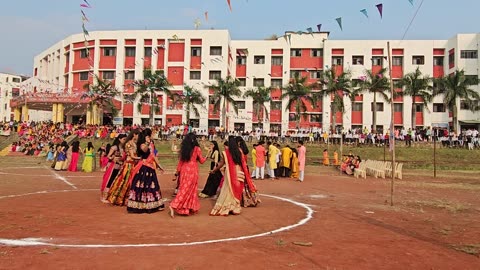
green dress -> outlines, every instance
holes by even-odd
[[[82,165],[82,170],[85,172],[92,172],[93,170],[93,166],[95,153],[94,152],[94,148],[90,148],[89,150],[88,147],[85,151],[85,156]]]

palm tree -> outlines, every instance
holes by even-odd
[[[180,94],[174,94],[173,97],[174,103],[173,101],[173,106],[174,106],[178,103],[185,105],[186,115],[186,122],[189,126],[190,122],[190,114],[192,110],[197,118],[200,114],[196,105],[200,105],[204,104],[206,100],[205,98],[201,93],[201,92],[188,85],[184,85],[184,93]]]
[[[464,70],[456,70],[453,74],[444,77],[438,80],[439,92],[444,94],[444,103],[448,109],[452,112],[453,127],[455,131],[458,131],[458,115],[457,100],[460,99],[465,100],[470,107],[471,110],[474,111],[478,110],[478,103],[480,99],[480,95],[474,90],[469,87],[479,84],[478,78],[471,77],[464,74]]]
[[[241,91],[239,88],[241,84],[239,80],[231,77],[232,76],[227,76],[225,79],[221,78],[216,79],[217,82],[216,85],[208,85],[204,87],[214,90],[212,98],[214,102],[214,110],[218,111],[221,104],[222,108],[222,121],[221,125],[224,126],[226,131],[228,131],[228,127],[226,125],[226,108],[227,104],[231,104],[233,106],[235,113],[238,113],[238,108],[233,97],[241,97]]]
[[[93,119],[93,124],[103,124],[103,113],[105,108],[112,113],[112,116],[116,116],[119,110],[114,106],[113,100],[119,93],[118,89],[114,87],[111,81],[102,79],[96,75],[94,75],[95,79],[95,83],[93,84],[88,83],[84,85],[84,89],[88,91],[81,98],[89,98],[90,100],[88,105],[88,109],[93,115],[97,112],[96,107],[99,111],[100,120],[96,117],[98,116],[93,116],[97,119]]]
[[[358,85],[359,87],[359,92],[366,91],[373,94],[373,98],[372,119],[373,119],[372,126],[372,131],[376,130],[376,124],[377,108],[376,104],[377,98],[377,94],[383,97],[383,99],[389,103],[390,100],[386,92],[390,91],[390,82],[386,75],[387,68],[382,68],[378,73],[374,73],[370,70],[365,70],[365,76],[361,76],[361,80]]]
[[[253,100],[253,108],[255,115],[257,115],[258,124],[262,123],[263,119],[262,114],[268,121],[269,117],[268,115],[269,113],[265,105],[265,103],[271,101],[271,97],[270,92],[271,94],[272,87],[257,87],[259,88],[251,89],[247,90],[243,95],[244,99],[245,98],[251,97]]]
[[[171,84],[160,70],[153,72],[149,69],[145,69],[143,75],[144,75],[144,79],[134,81],[133,85],[137,87],[134,93],[134,97],[136,98],[140,95],[140,100],[149,100],[150,109],[149,112],[149,122],[150,126],[154,126],[154,110],[157,114],[160,110],[160,106],[159,101],[157,94],[158,92],[162,92],[171,98],[172,94],[169,88]],[[137,107],[138,111],[141,111],[143,101],[139,103]]]
[[[306,118],[308,110],[307,105],[315,106],[314,100],[312,96],[312,89],[314,86],[314,84],[307,84],[307,77],[300,77],[298,73],[288,82],[290,83],[283,87],[284,92],[281,96],[281,99],[288,98],[286,110],[290,110],[290,108],[294,106],[295,110],[295,114],[296,128],[299,129],[300,127],[300,120],[302,115]]]
[[[415,128],[416,124],[416,97],[422,98],[424,106],[428,111],[428,103],[433,99],[432,87],[430,84],[433,80],[428,76],[424,76],[418,66],[415,71],[407,74],[400,80],[397,86],[404,88],[402,95],[411,96],[412,98],[412,109],[411,114],[412,124],[412,128]]]
[[[330,69],[326,69],[319,81],[319,83],[323,86],[321,90],[315,97],[316,100],[320,100],[323,96],[331,98],[333,97],[333,99],[330,103],[332,122],[331,130],[335,133],[336,129],[336,113],[339,112],[344,113],[345,111],[344,96],[346,95],[350,96],[352,92],[351,78],[351,74],[349,71],[345,71],[340,74],[336,74],[336,67],[332,66]]]

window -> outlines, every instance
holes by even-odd
[[[297,70],[291,70],[290,73],[290,78],[301,77],[301,72]]]
[[[352,64],[355,65],[363,65],[364,63],[364,56],[352,56]]]
[[[471,81],[478,82],[479,77],[477,76],[479,75],[465,75],[465,79],[468,81],[473,82]]]
[[[283,57],[281,56],[272,56],[272,61],[271,65],[274,66],[282,66],[283,64]]]
[[[316,70],[312,71],[309,71],[310,75],[310,78],[314,79],[318,79],[321,78],[322,74],[322,71]]]
[[[313,123],[321,123],[322,121],[322,115],[320,114],[314,114],[310,115],[310,122]]]
[[[383,66],[383,58],[384,60],[383,56],[375,56],[371,58],[372,62],[372,66]]]
[[[114,47],[107,47],[103,48],[103,55],[106,56],[115,56],[116,54],[116,48]]]
[[[296,121],[296,114],[294,113],[289,113],[289,121],[291,122]]]
[[[311,52],[311,57],[322,57],[323,55],[323,49],[312,49]]]
[[[433,65],[436,66],[443,66],[444,64],[444,57],[442,56],[434,56],[433,61]]]
[[[254,56],[254,64],[265,64],[265,56]]]
[[[451,54],[450,52],[448,58],[449,66],[451,68],[455,66],[455,54],[452,50]]]
[[[394,103],[394,112],[403,112],[403,103]]]
[[[220,46],[211,46],[210,49],[210,55],[213,56],[218,56],[222,55],[222,47]]]
[[[472,101],[465,100],[461,100],[460,103],[460,109],[463,110],[479,110],[480,108],[480,104],[478,100],[470,100]]]
[[[283,83],[282,79],[271,79],[271,87],[282,87]]]
[[[235,104],[238,109],[245,109],[245,101],[235,101]]]
[[[102,78],[105,80],[111,80],[115,79],[115,72],[113,71],[103,71],[102,74]]]
[[[144,57],[152,57],[152,48],[150,47],[145,47],[144,50]]]
[[[415,104],[416,108],[416,112],[423,112],[424,104],[417,104],[419,103]]]
[[[302,56],[302,52],[301,49],[291,49],[291,57],[300,57]]]
[[[425,63],[425,57],[423,56],[412,56],[412,65],[424,65]]]
[[[200,80],[201,78],[201,72],[199,71],[190,71],[190,80]]]
[[[354,102],[352,105],[352,111],[358,112],[362,112],[363,110],[363,103],[361,102]]]
[[[238,78],[238,80],[240,83],[240,85],[238,86],[245,87],[246,85],[246,78]]]
[[[191,50],[191,56],[196,57],[200,57],[201,55],[201,47],[192,47]]]
[[[221,71],[210,71],[209,74],[209,79],[211,80],[220,79],[221,77]]]
[[[79,76],[79,80],[82,81],[88,81],[88,72],[80,72]]]
[[[395,66],[403,66],[403,56],[394,56],[392,60],[392,65]]]
[[[271,104],[271,110],[281,110],[282,108],[282,102],[280,101],[272,101]]]
[[[134,47],[126,47],[125,50],[125,56],[128,57],[135,57],[136,53],[136,48]]]
[[[381,102],[377,102],[376,105],[376,110],[377,112],[381,112],[384,111],[384,104]],[[371,109],[373,112],[373,104],[374,104],[372,101],[371,105]]]
[[[20,83],[20,78],[12,78],[12,82],[16,83]]]
[[[254,86],[257,87],[263,87],[264,85],[264,79],[262,78],[254,78],[253,83]]]
[[[333,57],[332,58],[332,65],[343,66],[343,56],[335,56]]]
[[[210,105],[214,105],[216,103],[216,99],[212,96],[209,96],[209,103]]]
[[[461,50],[461,58],[464,59],[477,59],[478,57],[478,51],[474,50]]]
[[[134,80],[135,78],[135,72],[133,71],[127,71],[125,74],[125,80]]]
[[[445,104],[441,103],[434,103],[433,106],[433,112],[446,112],[446,108]]]
[[[87,58],[89,53],[88,54],[88,49],[82,49],[80,52],[80,58]]]
[[[246,65],[246,56],[237,56],[236,61],[238,66],[239,65]]]

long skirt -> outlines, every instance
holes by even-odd
[[[103,176],[103,179],[101,187],[101,200],[104,202],[108,203],[107,199],[109,190],[110,190],[112,184],[118,174],[119,170],[120,169],[115,169],[115,163],[113,162],[109,162],[107,166],[106,170]]]
[[[142,166],[139,170],[133,177],[130,190],[128,195],[127,208],[128,213],[153,213],[164,209],[164,204],[161,197],[160,188],[155,170],[147,166]]]
[[[118,205],[121,206],[125,205],[126,201],[126,197],[128,192],[130,188],[129,184],[130,174],[134,166],[133,162],[125,162],[115,178],[109,191],[108,190],[107,200],[114,205]]]
[[[73,152],[71,157],[71,161],[68,167],[68,171],[76,172],[77,170],[78,161],[79,157],[79,153],[77,152]]]
[[[213,196],[216,194],[220,184],[222,177],[222,175],[220,171],[216,171],[215,173],[209,175],[207,179],[207,181],[201,193],[208,196]],[[213,170],[215,166],[215,162],[211,162],[211,166],[210,170]]]
[[[86,154],[82,164],[82,170],[85,172],[92,172],[94,169],[94,156],[90,154]]]

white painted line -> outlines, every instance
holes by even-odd
[[[69,182],[66,178],[60,175],[54,171],[49,168],[45,166],[46,169],[50,170],[53,176],[55,176],[55,178],[62,181],[68,185],[75,189],[77,189],[77,187],[73,184]]]
[[[55,193],[72,192],[91,191],[98,191],[98,189],[84,189],[80,190],[76,189],[78,190],[59,190],[45,191],[41,191],[29,193],[19,194],[14,195],[10,195],[0,196],[0,199],[11,198],[27,196],[31,195],[44,194]]]
[[[261,194],[263,196],[291,203],[306,210],[306,216],[296,223],[267,232],[251,235],[202,241],[190,242],[175,243],[141,244],[56,244],[47,242],[48,240],[52,240],[52,238],[48,239],[36,238],[10,239],[6,239],[0,238],[0,244],[8,246],[53,246],[58,247],[81,248],[122,248],[153,247],[165,247],[188,246],[202,245],[203,244],[219,243],[231,241],[237,241],[261,237],[270,235],[295,228],[303,225],[313,218],[314,211],[306,204],[286,198],[271,195]],[[64,190],[62,191],[52,191],[55,192],[86,191],[84,190]],[[50,193],[47,190],[40,193]],[[23,195],[15,195],[19,197]],[[211,217],[214,218],[221,218],[219,217]],[[25,197],[27,194],[23,194]]]
[[[31,167],[1,167],[0,170],[11,169],[41,169],[46,167],[44,166],[33,166]]]

